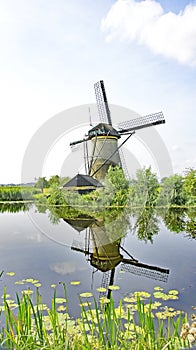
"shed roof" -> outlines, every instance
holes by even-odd
[[[70,225],[76,230],[79,232],[80,232],[87,228],[88,227],[92,226],[95,220],[94,218],[88,216],[84,217],[77,216],[79,217],[72,219],[62,219]]]
[[[94,178],[89,175],[78,174],[74,177],[63,186],[64,187],[72,187],[76,188],[80,187],[85,188],[92,188],[103,187],[103,185],[98,181]]]

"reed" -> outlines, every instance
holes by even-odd
[[[110,349],[117,350],[121,349],[124,350],[165,350],[175,350],[181,347],[188,347],[187,341],[180,338],[180,332],[182,324],[186,322],[186,317],[178,316],[175,321],[169,318],[167,322],[160,320],[156,321],[153,315],[150,303],[147,311],[144,303],[138,295],[137,299],[136,310],[134,313],[129,309],[126,310],[122,300],[116,309],[113,297],[105,303],[99,303],[94,299],[94,303],[93,308],[88,302],[83,303],[80,297],[79,299],[81,307],[81,318],[74,320],[70,318],[68,310],[68,301],[65,283],[62,283],[65,297],[61,298],[57,298],[55,290],[52,300],[50,308],[42,302],[42,298],[37,288],[35,301],[28,292],[19,297],[16,293],[16,302],[14,307],[7,299],[6,288],[4,290],[4,304],[1,312],[4,324],[4,326],[0,331],[0,339],[1,345],[7,349],[39,349],[46,350],[50,349],[83,350],[89,350],[93,349],[102,350]],[[64,305],[58,306],[59,299]]]

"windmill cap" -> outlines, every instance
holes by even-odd
[[[112,136],[118,138],[120,138],[121,137],[116,129],[114,129],[112,125],[103,123],[100,123],[96,125],[96,126],[89,130],[88,134],[89,138],[90,139],[96,136],[108,136],[108,137]]]

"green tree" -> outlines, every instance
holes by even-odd
[[[165,178],[163,182],[161,184],[161,189],[158,201],[158,205],[166,206],[167,205],[175,205],[179,206],[187,204],[186,203],[186,194],[184,190],[183,181],[183,177],[180,175],[176,174],[169,177]]]
[[[105,196],[110,204],[110,205],[123,206],[126,204],[129,197],[130,190],[129,186],[129,182],[126,178],[124,174],[123,169],[117,166],[115,167],[110,166],[106,175],[104,185],[105,187],[103,193],[102,191],[102,196]]]
[[[187,198],[187,203],[192,205],[196,205],[196,170],[192,169],[188,169],[185,174],[184,181],[184,190],[186,194]]]
[[[50,191],[50,195],[47,200],[47,202],[51,205],[65,205],[66,203],[64,192],[62,189],[60,189],[58,185],[54,183],[51,188]]]
[[[156,174],[152,173],[151,168],[152,167],[148,167],[148,168],[139,169],[136,174],[136,179],[132,181],[131,182],[131,202],[133,206],[148,207],[154,207],[157,201],[158,196],[160,187],[157,179]]]
[[[41,189],[42,193],[44,189],[44,188],[48,188],[49,187],[48,180],[47,182],[46,177],[39,177],[36,183],[35,182],[35,187]]]
[[[48,186],[50,187],[55,184],[56,185],[60,185],[60,179],[59,175],[54,175],[53,177],[52,175],[48,181]]]

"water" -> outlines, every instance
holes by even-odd
[[[151,210],[140,212],[122,213],[95,219],[87,217],[63,219],[64,213],[59,210],[50,210],[32,205],[25,209],[15,206],[1,206],[0,221],[0,271],[4,270],[0,283],[2,294],[4,285],[13,299],[16,291],[20,294],[22,290],[30,288],[35,292],[37,288],[29,281],[21,285],[16,282],[31,278],[38,280],[41,284],[39,290],[45,303],[50,304],[53,291],[52,284],[57,284],[57,297],[63,297],[63,288],[58,282],[62,281],[66,283],[69,300],[69,311],[72,316],[79,316],[79,294],[85,292],[91,292],[98,298],[100,293],[96,291],[98,287],[110,284],[118,285],[120,289],[112,292],[116,302],[135,291],[143,290],[153,293],[153,288],[157,286],[163,287],[165,292],[175,289],[179,291],[179,300],[167,301],[167,305],[171,305],[178,309],[191,313],[193,312],[192,306],[196,305],[196,261],[195,257],[196,247],[195,233],[193,229],[195,224],[194,219],[182,210],[156,213]],[[72,281],[80,281],[79,285],[71,285]],[[14,272],[13,277],[6,274],[10,272]],[[138,260],[140,265],[133,261]]]

